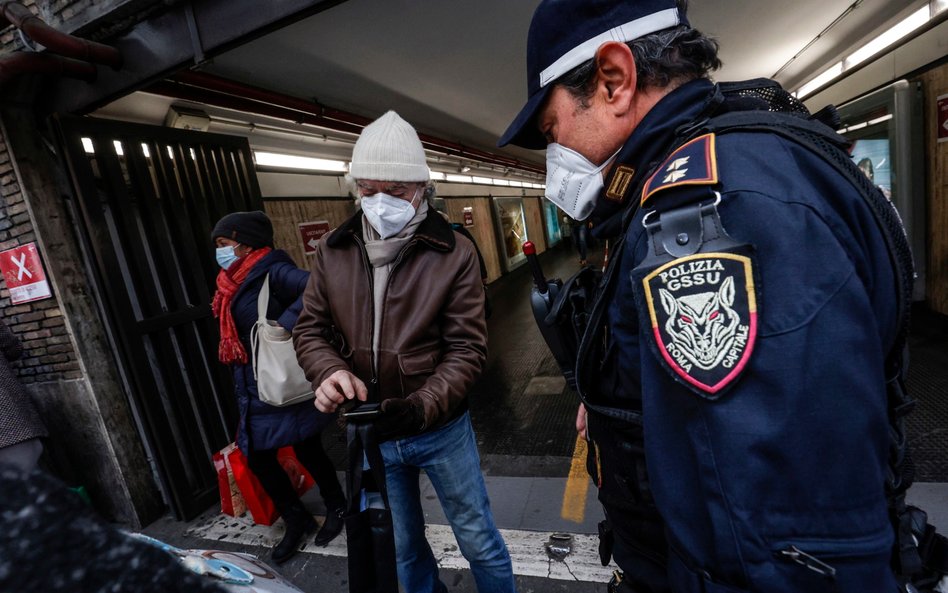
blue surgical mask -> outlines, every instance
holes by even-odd
[[[226,246],[216,248],[216,259],[221,268],[227,269],[239,258],[235,253],[234,246]]]

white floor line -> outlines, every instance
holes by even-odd
[[[604,583],[608,581],[615,566],[602,567],[598,555],[598,539],[595,535],[573,534],[573,552],[563,561],[552,560],[546,555],[545,546],[551,533],[519,530],[500,529],[512,558],[514,573],[521,576],[542,577],[560,580]],[[254,525],[248,515],[236,518],[222,515],[214,515],[188,529],[188,535],[214,541],[224,541],[254,546],[272,547],[283,534],[283,523],[279,520],[273,527]],[[425,527],[427,537],[440,567],[450,569],[468,569],[469,565],[460,552],[450,526],[430,524]],[[346,542],[344,533],[326,547],[318,548],[313,546],[310,538],[301,551],[305,553],[342,557],[346,556]]]

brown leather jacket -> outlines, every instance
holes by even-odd
[[[314,389],[337,370],[350,370],[369,387],[370,402],[396,397],[413,399],[423,405],[426,430],[441,426],[467,409],[465,394],[482,370],[486,357],[486,325],[484,317],[484,293],[473,243],[453,231],[449,225],[432,207],[412,238],[395,259],[383,303],[377,372],[372,364],[373,310],[372,272],[362,237],[362,212],[356,214],[318,243],[309,282],[303,295],[303,308],[292,334],[298,359]]]

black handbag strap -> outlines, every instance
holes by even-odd
[[[385,476],[385,468],[375,431],[371,423],[361,424],[350,423],[347,427],[347,445],[349,464],[349,470],[347,474],[348,514],[352,515],[360,511],[361,492],[364,487],[364,460],[368,460],[369,470],[382,499],[386,509],[390,509]]]

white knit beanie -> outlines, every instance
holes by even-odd
[[[385,114],[364,128],[354,147],[349,173],[353,179],[386,181],[425,182],[430,178],[424,150],[416,132],[412,126],[392,110]]]

